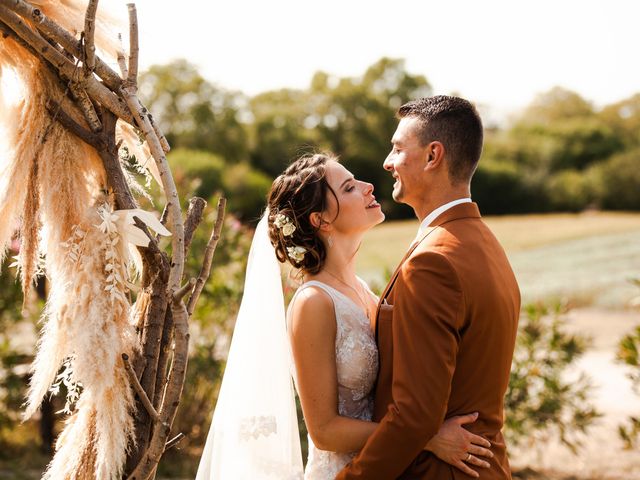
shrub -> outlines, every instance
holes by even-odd
[[[623,337],[619,342],[617,356],[618,361],[630,367],[629,377],[632,381],[637,393],[640,393],[640,325],[637,325],[633,331]],[[619,425],[618,432],[627,449],[635,448],[640,442],[640,415],[629,417],[626,425],[623,424]],[[639,296],[632,302],[637,305],[640,300]],[[640,287],[640,280],[637,279],[632,281]]]
[[[240,219],[244,221],[252,221],[258,218],[266,205],[266,197],[272,183],[271,179],[263,173],[253,169],[247,163],[241,163],[226,168],[223,173],[223,187],[224,193],[229,200],[228,207],[228,211],[233,213]]]
[[[550,177],[546,185],[546,191],[552,211],[568,211],[575,212],[583,210],[593,201],[594,196],[587,179],[585,175],[575,170],[564,170]]]
[[[491,214],[520,213],[545,209],[546,200],[540,192],[541,188],[540,178],[533,176],[527,176],[515,163],[508,161],[498,161],[490,159],[482,160],[479,164],[478,168],[473,177],[471,186],[472,199],[479,204],[484,215]]]
[[[169,154],[168,159],[182,200],[189,192],[189,197],[198,196],[210,201],[212,196],[224,195],[228,198],[227,210],[242,220],[252,220],[258,217],[266,203],[266,196],[272,182],[270,178],[252,167],[246,163],[239,163],[231,165],[226,164],[221,157],[211,153],[203,151],[184,149],[177,149]]]
[[[595,194],[595,198],[602,208],[616,210],[640,210],[640,171],[638,167],[640,159],[640,149],[615,155],[606,161],[591,167],[587,172],[590,184]]]
[[[512,443],[518,444],[525,439],[532,442],[543,440],[554,434],[558,435],[562,443],[575,453],[580,443],[580,434],[584,434],[591,423],[600,415],[588,401],[592,386],[584,373],[574,380],[567,379],[566,371],[585,351],[589,342],[584,336],[568,334],[563,328],[565,309],[560,303],[552,306],[541,304],[532,304],[524,307],[525,316],[521,320],[507,394],[505,400],[505,434]]]
[[[204,151],[186,149],[181,147],[180,149],[172,150],[167,157],[172,173],[182,199],[185,195],[194,196],[198,196],[208,200],[215,192],[220,190],[222,186],[222,176],[225,164],[222,158],[217,155]]]

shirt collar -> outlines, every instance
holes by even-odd
[[[421,223],[415,240],[419,240],[422,235],[429,225],[438,217],[443,213],[453,207],[460,204],[473,202],[470,197],[455,200],[447,203],[437,208],[425,217]]]

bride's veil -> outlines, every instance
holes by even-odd
[[[293,386],[291,377],[292,369],[291,355],[286,332],[284,302],[279,264],[268,236],[268,209],[257,226],[249,254],[244,293],[232,338],[228,359],[209,433],[195,480],[290,479],[302,479],[303,470]]]

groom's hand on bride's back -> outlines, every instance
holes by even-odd
[[[488,449],[492,444],[487,440],[466,430],[462,425],[475,422],[478,417],[477,413],[455,416],[445,420],[438,432],[426,445],[425,449],[434,453],[437,457],[460,470],[466,474],[475,478],[479,477],[478,473],[468,465],[480,468],[489,468],[490,464],[479,457],[491,458],[494,454]]]

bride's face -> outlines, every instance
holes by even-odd
[[[347,234],[354,233],[361,233],[382,222],[385,217],[373,193],[374,188],[372,184],[355,179],[352,173],[347,170],[344,166],[337,162],[331,161],[326,164],[326,178],[329,185],[335,194],[328,193],[328,209],[322,216],[324,220],[330,222],[333,230],[337,233]]]

